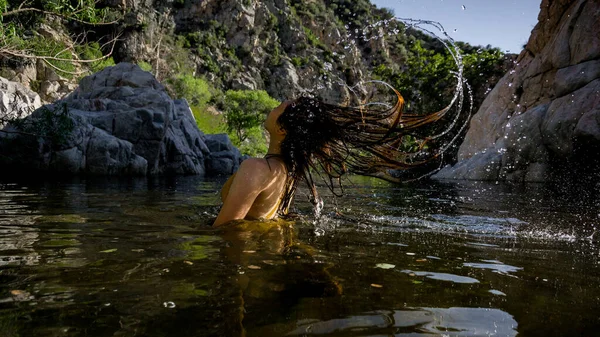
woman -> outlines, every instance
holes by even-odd
[[[442,119],[450,109],[454,101],[447,107],[437,112],[425,115],[403,114],[404,101],[399,92],[392,88],[397,101],[391,108],[377,109],[375,105],[364,105],[356,107],[344,107],[325,103],[314,98],[304,97],[284,102],[268,114],[264,125],[270,136],[268,152],[264,158],[251,158],[244,161],[237,172],[226,182],[221,192],[223,205],[213,226],[220,226],[233,220],[250,219],[271,219],[287,213],[299,181],[304,180],[310,189],[312,204],[318,206],[320,202],[313,178],[313,173],[321,175],[331,191],[335,193],[335,186],[342,188],[341,177],[347,173],[373,176],[392,181],[405,181],[423,174],[423,169],[435,159],[441,159],[441,155],[457,137],[451,131],[456,129],[459,114],[449,122]],[[402,170],[402,178],[391,175],[390,170]]]

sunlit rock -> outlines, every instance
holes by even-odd
[[[8,120],[16,118],[22,118],[28,116],[33,111],[41,106],[41,101],[39,95],[18,83],[10,81],[4,78],[0,77],[0,128],[4,126]]]
[[[433,178],[454,179],[530,181],[556,181],[568,178],[583,177],[587,179],[600,180],[597,167],[600,163],[598,156],[600,152],[600,54],[600,5],[597,1],[571,0],[548,1],[543,0],[539,20],[527,44],[516,61],[515,69],[505,75],[488,96],[472,119],[469,130],[459,150],[457,165],[445,168]],[[482,155],[496,152],[501,158],[500,168],[491,175],[481,175],[482,170],[497,165],[498,156]]]

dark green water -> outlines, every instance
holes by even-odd
[[[600,336],[600,255],[597,229],[600,224],[600,198],[595,190],[554,191],[539,185],[512,186],[481,183],[433,184],[398,187],[374,180],[357,179],[337,201],[340,216],[333,213],[331,197],[326,200],[325,217],[315,223],[305,196],[297,196],[300,216],[292,222],[245,223],[226,231],[212,230],[208,225],[217,214],[217,192],[223,181],[190,177],[158,180],[52,180],[24,183],[0,183],[0,336],[486,336]]]

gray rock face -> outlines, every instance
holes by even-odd
[[[68,79],[59,75],[56,70],[42,60],[37,60],[36,62],[26,63],[13,68],[5,67],[1,69],[2,76],[11,81],[19,83],[35,91],[39,94],[42,104],[45,104],[60,99],[73,91],[77,87],[75,78]],[[68,41],[71,39],[68,34],[59,31],[46,24],[41,24],[36,33],[47,39],[51,39],[55,41]]]
[[[7,121],[17,118],[23,118],[31,114],[33,111],[41,106],[40,96],[18,83],[9,81],[7,79],[0,77],[0,128],[4,126]]]
[[[122,63],[82,79],[77,89],[65,98],[45,107],[46,111],[56,111],[66,108],[74,126],[73,130],[62,143],[51,142],[44,138],[37,139],[38,145],[21,154],[24,158],[12,163],[13,166],[29,165],[29,169],[46,170],[56,172],[107,175],[205,174],[207,165],[213,174],[225,173],[229,175],[241,160],[240,152],[232,146],[211,152],[205,141],[205,136],[198,128],[187,102],[183,100],[171,100],[164,88],[151,74],[140,69],[137,65]],[[17,149],[25,142],[12,136],[11,140]],[[31,118],[40,118],[45,112],[41,109],[33,113]],[[231,163],[226,167],[220,164],[226,157]],[[7,144],[8,138],[2,143]]]
[[[595,176],[599,179],[598,171],[600,148],[600,3],[596,1],[574,0],[543,0],[538,21],[525,48],[518,57],[515,69],[505,75],[485,100],[479,110],[472,118],[469,130],[459,150],[459,163],[452,167],[446,167],[433,177],[443,179],[474,179],[522,181],[550,181],[562,179],[557,173],[575,176]],[[480,174],[488,169],[495,174]]]
[[[207,162],[206,169],[207,173],[212,175],[227,174],[233,174],[239,167],[241,154],[238,149],[234,147],[229,138],[226,134],[216,134],[214,135],[207,135],[205,139],[206,140],[206,144],[210,152]]]

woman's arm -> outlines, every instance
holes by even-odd
[[[251,208],[256,198],[266,187],[267,177],[265,176],[269,171],[266,167],[265,161],[258,159],[252,158],[246,160],[241,164],[239,169],[233,178],[230,187],[218,216],[213,225],[215,227],[222,225],[230,221],[244,219],[248,212]]]

